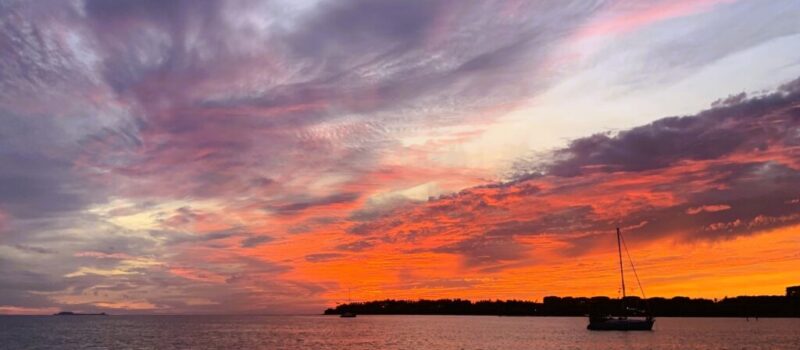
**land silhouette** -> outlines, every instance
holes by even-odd
[[[376,301],[346,303],[323,311],[327,315],[337,315],[347,312],[365,315],[485,315],[510,316],[581,316],[592,314],[612,313],[620,310],[622,300],[603,296],[593,297],[567,297],[547,296],[542,302],[518,300],[483,300],[475,302],[463,299],[413,300],[395,300],[391,299]],[[675,297],[671,298],[654,297],[646,299],[630,296],[624,298],[624,304],[628,309],[647,310],[652,316],[700,317],[800,317],[800,297],[778,296],[740,296],[715,300],[702,298]]]
[[[54,314],[52,315],[57,316],[107,316],[108,314],[104,312],[94,313],[82,313],[67,311],[62,311]]]

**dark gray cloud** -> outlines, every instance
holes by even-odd
[[[685,204],[672,207],[646,210],[632,213],[626,219],[627,223],[644,222],[648,223],[632,230],[638,239],[649,239],[669,235],[678,236],[688,240],[721,239],[739,236],[800,223],[799,206],[791,201],[800,197],[800,191],[795,185],[800,179],[800,171],[772,161],[714,167],[708,170],[707,176],[726,175],[722,185],[695,192],[688,196]],[[731,208],[718,211],[703,211],[692,215],[691,209],[707,205],[724,205]]]
[[[150,233],[152,237],[163,239],[165,244],[169,245],[186,244],[202,244],[220,240],[245,235],[237,229],[232,229],[230,230],[226,230],[203,233],[194,233],[178,231],[154,231]]]
[[[357,200],[360,195],[356,193],[338,193],[329,196],[305,201],[301,201],[293,203],[285,204],[279,206],[269,207],[269,210],[276,213],[286,215],[294,214],[310,208],[317,207],[339,204],[351,203]]]
[[[480,235],[463,240],[459,242],[435,248],[433,252],[457,254],[463,256],[465,267],[483,267],[505,262],[518,260],[527,257],[529,251],[524,245],[520,244],[514,240],[513,236],[497,236],[499,235],[488,236]]]
[[[575,176],[597,171],[611,172],[620,171],[644,171],[668,167],[682,161],[696,161],[720,158],[738,151],[765,151],[777,142],[780,146],[793,146],[799,143],[797,132],[797,111],[792,107],[800,97],[800,90],[793,89],[725,105],[702,112],[695,116],[673,117],[661,119],[649,124],[614,134],[604,133],[571,141],[568,147],[557,151],[553,155],[555,160],[541,169],[544,173],[560,176]]]
[[[593,208],[588,205],[562,208],[557,210],[539,215],[537,219],[525,221],[512,220],[496,224],[488,231],[484,234],[489,238],[494,237],[550,233],[578,232],[590,229],[592,228],[587,219],[591,217],[593,213]]]
[[[316,59],[320,57],[333,57],[335,65],[347,65],[348,58],[372,54],[375,47],[387,46],[405,50],[423,44],[440,11],[447,5],[443,2],[421,1],[416,0],[400,2],[386,1],[350,0],[344,1],[325,3],[309,18],[304,20],[299,31],[291,33],[288,42],[299,54]],[[458,5],[450,3],[454,8]]]
[[[370,240],[358,240],[360,241],[355,241],[338,245],[334,248],[342,251],[347,251],[358,252],[375,246],[375,243]]]
[[[65,215],[77,212],[92,203],[102,200],[102,186],[95,186],[93,191],[85,191],[89,181],[85,178],[86,174],[76,171],[68,158],[75,155],[75,149],[63,149],[60,132],[48,125],[44,125],[47,121],[55,123],[56,119],[38,120],[13,114],[0,108],[0,115],[4,122],[0,124],[0,135],[4,146],[0,151],[0,162],[5,165],[0,169],[0,210],[18,218],[41,218]]]
[[[319,253],[315,254],[310,254],[305,256],[305,260],[309,262],[324,262],[337,259],[343,257],[344,255],[340,253]]]
[[[377,220],[369,222],[359,223],[352,226],[347,229],[348,233],[356,235],[367,235],[379,233],[383,230],[390,229],[402,225],[403,221],[396,219],[390,221],[384,220],[379,221]]]
[[[254,235],[256,236],[251,236],[244,239],[241,243],[241,247],[246,248],[251,248],[259,246],[263,244],[268,243],[274,240],[274,238],[270,236],[264,235]]]
[[[53,250],[41,247],[27,245],[21,244],[14,244],[13,247],[22,251],[28,252],[32,252],[40,254],[50,254],[55,252]]]

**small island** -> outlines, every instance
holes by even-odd
[[[62,311],[54,314],[52,315],[57,316],[107,316],[108,314],[104,312],[96,313],[79,313],[68,311]]]

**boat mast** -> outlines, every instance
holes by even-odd
[[[621,235],[619,227],[617,227],[618,252],[619,254],[619,261],[621,280],[622,287],[623,307],[624,309],[624,298],[626,297],[625,284],[623,268],[623,264],[621,252]]]

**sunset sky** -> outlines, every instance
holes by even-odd
[[[342,302],[391,298],[541,299],[546,295],[620,296],[614,227],[621,227],[647,296],[721,297],[748,294],[783,294],[785,287],[800,282],[800,0],[516,1],[413,1],[328,0],[228,1],[9,1],[0,1],[0,313],[50,313],[60,310],[140,313],[316,313]],[[628,294],[641,295],[638,285],[630,282]]]

